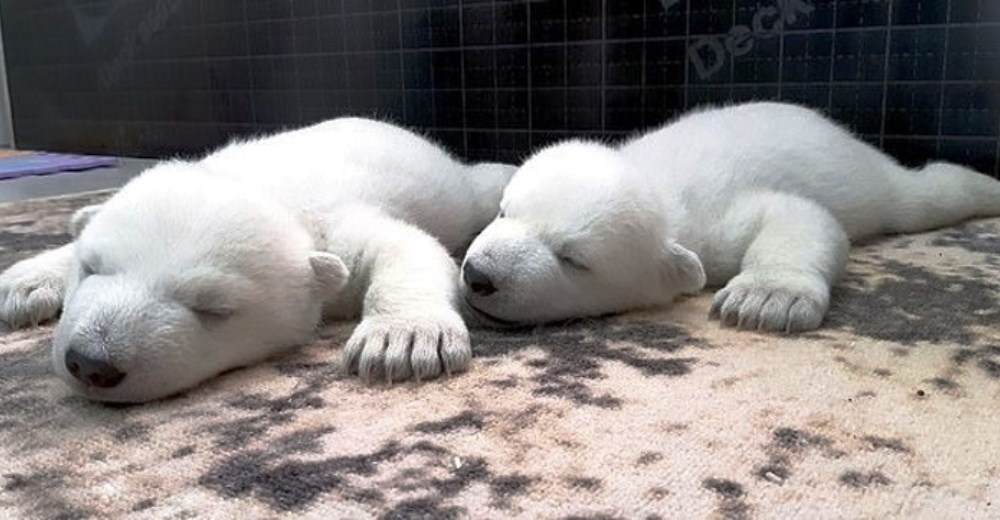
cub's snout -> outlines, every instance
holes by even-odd
[[[105,356],[90,356],[71,346],[66,352],[63,361],[68,372],[85,386],[100,388],[112,388],[120,384],[125,378],[127,373],[120,370]]]
[[[481,297],[487,297],[497,292],[497,288],[491,277],[481,270],[474,261],[466,261],[462,268],[462,276],[465,284],[471,292]]]

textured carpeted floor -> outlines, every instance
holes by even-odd
[[[49,370],[47,327],[0,336],[0,518],[273,518],[281,516],[323,518],[645,518],[835,518],[1000,518],[1000,218],[916,236],[890,238],[857,248],[823,330],[793,337],[733,332],[706,320],[709,294],[681,302],[672,309],[517,333],[475,332],[475,365],[470,373],[430,383],[367,387],[340,371],[338,355],[352,324],[328,326],[314,344],[253,368],[231,372],[177,398],[135,407],[108,407],[75,397]],[[70,212],[94,196],[0,205],[0,267],[68,240],[65,224]]]

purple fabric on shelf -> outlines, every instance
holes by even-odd
[[[68,171],[77,171],[117,165],[116,157],[65,154],[41,152],[14,152],[4,156],[0,155],[0,180],[32,175],[42,175]]]

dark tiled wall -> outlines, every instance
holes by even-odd
[[[908,163],[918,164],[934,156],[963,162],[997,175],[1000,132],[1000,0],[551,0],[0,0],[16,136],[20,147],[142,155],[193,153],[236,136],[348,114],[387,118],[428,131],[461,156],[516,161],[533,148],[568,135],[620,136],[657,124],[696,104],[782,98],[819,108]]]

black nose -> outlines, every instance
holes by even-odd
[[[69,372],[77,379],[87,385],[102,388],[110,388],[120,384],[127,374],[119,370],[107,361],[90,357],[70,348],[65,355],[65,364]]]
[[[481,271],[471,262],[467,261],[463,268],[463,277],[467,286],[476,294],[482,296],[488,296],[496,292],[497,290],[493,283],[487,275]]]

